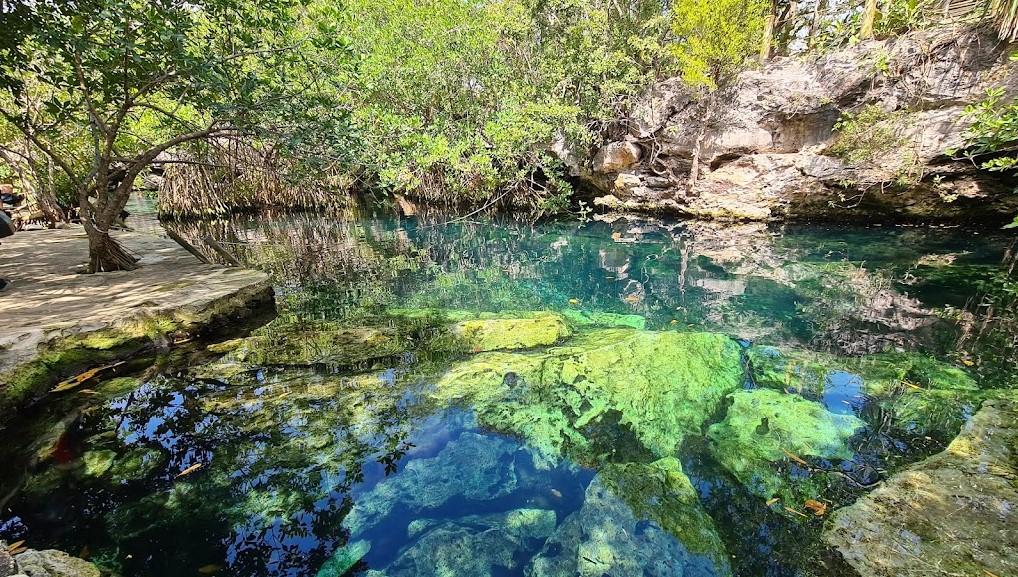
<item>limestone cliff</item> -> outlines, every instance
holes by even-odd
[[[999,42],[993,32],[980,29],[921,31],[892,39],[868,41],[823,55],[776,58],[761,69],[744,72],[733,87],[719,96],[720,106],[707,115],[704,98],[688,90],[677,77],[658,83],[639,101],[622,127],[585,158],[558,150],[576,174],[596,191],[595,204],[608,209],[749,220],[817,219],[852,220],[955,220],[1004,221],[1018,212],[1014,174],[980,172],[972,162],[951,157],[947,151],[960,145],[969,121],[962,114],[966,105],[982,100],[990,87],[1004,87],[1006,101],[1018,95],[1018,62],[1008,59],[1017,48]],[[689,178],[693,149],[703,126],[699,179],[690,187]],[[855,115],[856,126],[836,129],[837,123]]]

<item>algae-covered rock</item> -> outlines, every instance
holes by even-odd
[[[672,456],[685,434],[699,433],[702,425],[717,409],[722,398],[741,384],[743,372],[739,345],[723,335],[703,333],[654,332],[610,328],[580,335],[564,345],[536,353],[489,353],[477,355],[450,369],[437,382],[435,397],[445,402],[470,401],[477,409],[481,423],[494,429],[520,435],[547,457],[572,447],[584,454],[591,444],[582,431],[610,415],[617,415],[620,425],[629,428],[646,448],[658,456]]]
[[[507,311],[496,313],[434,308],[412,309],[391,308],[386,310],[386,316],[414,323],[417,329],[427,333],[426,349],[470,352],[483,352],[501,350],[517,350],[552,345],[569,336],[571,332],[562,315],[549,311]]]
[[[354,537],[375,526],[396,510],[413,515],[439,507],[455,497],[478,501],[487,501],[507,495],[518,489],[515,460],[518,446],[506,440],[465,432],[458,439],[451,441],[433,458],[416,459],[409,462],[403,471],[384,480],[358,499],[344,521],[344,525]]]
[[[711,426],[708,431],[714,456],[744,485],[752,492],[764,498],[769,498],[777,494],[788,494],[790,481],[772,465],[791,456],[839,460],[850,459],[854,454],[847,444],[848,439],[866,425],[854,415],[842,415],[831,413],[818,403],[793,395],[765,389],[735,392],[730,397],[731,403],[724,420]]]
[[[646,318],[640,315],[632,314],[623,314],[600,311],[590,311],[575,309],[565,309],[560,312],[571,325],[578,327],[621,328],[632,328],[642,330],[646,329]]]
[[[1018,399],[987,401],[945,451],[896,474],[872,492],[834,514],[824,534],[824,540],[840,551],[843,557],[863,577],[945,577],[959,575],[1018,575],[1018,448]]]
[[[725,576],[731,574],[725,551],[709,517],[700,506],[695,492],[675,459],[671,457],[648,465],[630,464],[608,467],[589,484],[582,508],[566,518],[526,569],[526,577],[626,577],[642,575],[655,576]]]
[[[404,549],[393,563],[383,571],[389,577],[443,576],[450,575],[467,577],[500,575],[519,568],[532,551],[554,532],[556,527],[556,513],[547,509],[517,509],[504,512],[463,517],[452,520],[419,519],[412,523],[422,535],[417,541]]]
[[[979,389],[973,378],[963,369],[919,353],[883,353],[854,358],[798,349],[782,349],[766,346],[753,346],[748,351],[754,382],[760,386],[784,389],[805,394],[818,399],[827,409],[837,413],[845,413],[859,409],[869,401],[880,405],[891,417],[891,425],[898,431],[909,435],[930,436],[947,439],[954,435],[987,395]]]
[[[92,563],[56,550],[30,550],[22,552],[14,558],[20,569],[21,573],[29,577],[100,577],[100,570]]]
[[[405,349],[405,344],[396,331],[387,328],[365,327],[349,327],[325,324],[305,327],[271,323],[252,336],[211,346],[212,352],[226,352],[224,362],[237,362],[252,365],[351,365],[399,353]]]
[[[570,332],[562,317],[556,314],[550,313],[533,316],[529,318],[487,319],[483,318],[460,321],[449,327],[449,332],[458,345],[472,352],[525,349],[540,346],[551,345],[568,336]]]

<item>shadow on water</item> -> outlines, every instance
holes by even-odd
[[[342,574],[429,575],[441,567],[461,575],[661,574],[767,576],[849,575],[820,539],[825,517],[803,508],[804,499],[820,500],[831,509],[850,503],[897,468],[941,450],[989,391],[1015,386],[1015,246],[1012,237],[902,228],[859,229],[799,226],[727,225],[631,220],[526,224],[504,220],[446,223],[445,217],[402,219],[385,214],[351,214],[345,219],[288,214],[166,224],[199,248],[210,235],[245,263],[268,271],[276,282],[279,317],[245,340],[218,344],[218,355],[159,362],[37,410],[4,433],[17,441],[1,448],[0,496],[10,493],[26,470],[28,479],[0,514],[0,538],[84,555],[113,575],[338,576]],[[611,344],[560,352],[543,340],[524,353],[450,347],[448,323],[489,313],[527,318],[522,311],[554,311],[568,321],[573,344],[627,326],[682,334],[707,330],[741,340],[737,371],[750,370],[686,437],[672,457],[641,415],[649,409],[583,392],[585,379],[605,371],[594,354]],[[781,411],[846,428],[840,451],[768,458],[720,451],[724,439],[763,446],[786,427]],[[469,370],[478,383],[446,397],[438,385],[451,370]],[[649,355],[640,386],[652,387],[657,371],[678,370]],[[775,403],[777,413],[759,418],[739,394]],[[545,417],[520,428],[513,416],[537,406]],[[934,388],[948,378],[965,381],[950,395]],[[677,360],[685,378],[700,378],[685,359]],[[724,372],[709,359],[708,381]]]

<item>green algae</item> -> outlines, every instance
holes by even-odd
[[[793,395],[765,389],[733,392],[729,398],[731,403],[724,420],[711,426],[707,433],[715,458],[751,492],[765,499],[781,495],[787,502],[800,502],[804,498],[817,498],[817,486],[802,478],[792,479],[775,466],[778,462],[812,457],[829,460],[850,460],[854,454],[847,441],[865,426],[864,422],[852,415],[840,415],[829,412],[818,403]]]
[[[479,352],[525,349],[554,344],[570,336],[571,332],[562,315],[549,311],[506,311],[498,313],[464,311],[466,310],[424,308],[420,309],[390,308],[384,313],[389,317],[415,323],[416,327],[426,333],[424,348],[434,351]]]
[[[399,353],[406,349],[406,342],[393,330],[383,327],[349,327],[334,323],[320,323],[312,325],[294,325],[290,323],[274,322],[259,329],[249,337],[224,342],[208,347],[211,352],[226,353],[222,361],[258,366],[273,365],[351,365]]]
[[[610,414],[618,414],[620,424],[629,428],[647,449],[658,456],[672,456],[686,434],[697,433],[718,408],[723,397],[741,384],[743,373],[739,345],[723,335],[704,333],[652,332],[623,329],[606,329],[580,335],[562,346],[535,353],[481,353],[453,367],[436,382],[435,398],[445,402],[468,401],[476,406],[481,423],[494,429],[519,435],[544,456],[552,458],[569,451],[572,457],[591,457],[583,429]]]
[[[646,329],[646,319],[643,315],[613,313],[601,311],[590,311],[570,308],[561,311],[562,316],[572,325],[576,327],[619,328],[632,328],[642,330]]]
[[[675,458],[666,458],[650,464],[629,463],[605,467],[587,487],[583,506],[564,520],[527,567],[526,574],[531,577],[544,577],[662,575],[713,575],[721,577],[730,575],[728,556],[711,519],[701,507],[696,494]]]

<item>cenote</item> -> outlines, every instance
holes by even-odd
[[[216,238],[246,265],[267,271],[275,284],[277,315],[268,323],[228,339],[198,342],[133,363],[132,373],[48,400],[5,429],[0,472],[0,539],[76,553],[115,575],[152,577],[188,575],[322,577],[371,576],[772,576],[853,575],[823,538],[830,516],[897,472],[944,449],[985,400],[1014,395],[1014,326],[999,312],[1014,303],[1014,236],[958,229],[701,223],[630,218],[538,222],[438,215],[401,218],[368,210],[337,218],[306,214],[258,215],[165,224],[188,239]]]

